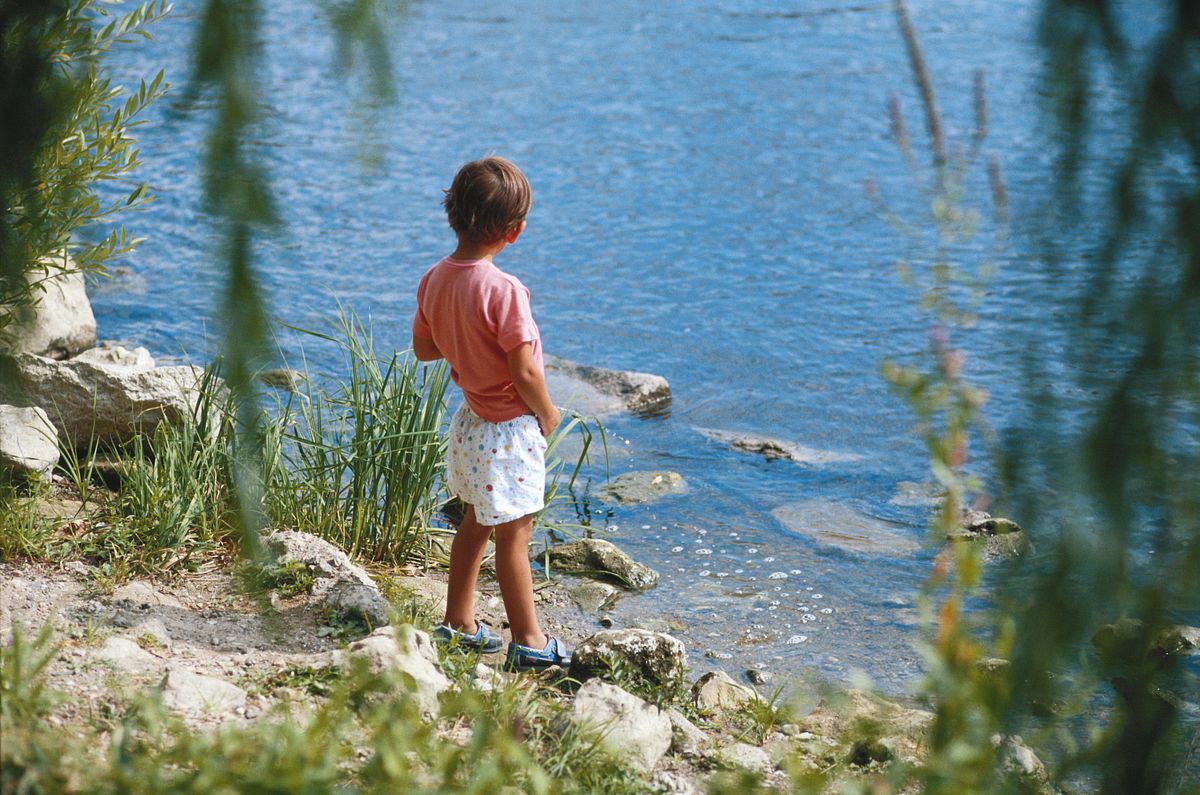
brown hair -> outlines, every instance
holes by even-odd
[[[457,173],[443,200],[449,223],[458,235],[473,243],[488,244],[495,242],[520,224],[531,207],[532,193],[528,180],[516,165],[506,159],[496,156],[489,156],[466,164]]]

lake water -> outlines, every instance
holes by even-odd
[[[695,668],[761,666],[779,673],[818,672],[844,680],[860,669],[886,690],[901,691],[919,672],[915,594],[935,554],[925,543],[925,509],[896,499],[899,483],[929,479],[909,411],[879,377],[880,361],[923,349],[927,325],[893,267],[897,258],[919,258],[921,250],[881,218],[862,187],[873,179],[893,208],[916,217],[920,199],[889,136],[888,95],[899,95],[917,140],[924,126],[889,2],[535,2],[516,12],[459,0],[416,4],[394,23],[398,103],[364,125],[359,83],[340,75],[316,3],[282,0],[268,4],[267,112],[261,139],[286,231],[261,247],[259,262],[273,312],[290,324],[320,328],[331,322],[338,301],[371,318],[381,347],[406,348],[417,280],[453,243],[439,204],[458,165],[492,151],[513,158],[529,174],[535,197],[526,235],[497,261],[528,284],[547,352],[590,364],[658,373],[669,379],[675,397],[665,417],[612,419],[613,471],[670,469],[684,475],[690,493],[638,508],[591,505],[593,524],[663,575],[654,592],[624,598],[612,612],[618,623],[659,620],[680,624]],[[912,5],[952,138],[965,141],[972,128],[972,70],[986,72],[991,120],[987,149],[1002,163],[1016,223],[976,329],[965,338],[970,376],[991,392],[987,418],[1002,431],[1021,403],[1024,342],[1053,297],[1029,273],[1034,229],[1050,183],[1050,150],[1038,101],[1043,56],[1034,39],[1039,2],[956,0]],[[148,239],[128,265],[133,272],[95,290],[100,336],[144,344],[161,358],[208,359],[218,347],[214,311],[222,275],[211,229],[202,211],[199,178],[205,115],[170,119],[164,102],[138,134],[157,203],[130,223]],[[181,2],[150,43],[123,51],[121,75],[144,75],[165,64],[181,87],[197,3]],[[732,451],[698,429],[748,432],[857,457],[810,467]],[[865,523],[892,538],[885,553],[848,550],[785,529],[781,516],[809,521]],[[987,212],[986,182],[977,172],[967,190]],[[986,231],[964,256],[977,263],[992,249]],[[309,363],[318,371],[334,365],[314,348]],[[379,172],[363,165],[364,150],[383,160]],[[294,357],[298,341],[286,336],[281,345]]]

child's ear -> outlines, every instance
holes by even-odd
[[[506,242],[509,244],[515,243],[516,241],[526,228],[526,222],[523,218],[518,226],[511,230],[505,237]]]

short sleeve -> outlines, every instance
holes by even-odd
[[[498,345],[507,353],[525,342],[538,341],[539,333],[531,312],[528,289],[519,284],[509,284],[494,296],[491,315],[495,320]]]
[[[423,277],[418,287],[417,296],[417,307],[412,326],[412,333],[414,337],[418,337],[424,339],[432,340],[433,336],[432,329],[422,306],[422,301],[425,291],[426,278]]]

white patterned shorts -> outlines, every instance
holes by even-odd
[[[451,493],[474,507],[477,521],[484,526],[493,526],[512,521],[541,510],[544,506],[545,470],[544,456],[547,444],[534,415],[523,415],[507,422],[494,423],[482,419],[464,403],[454,416],[449,429],[448,450],[448,485]]]

